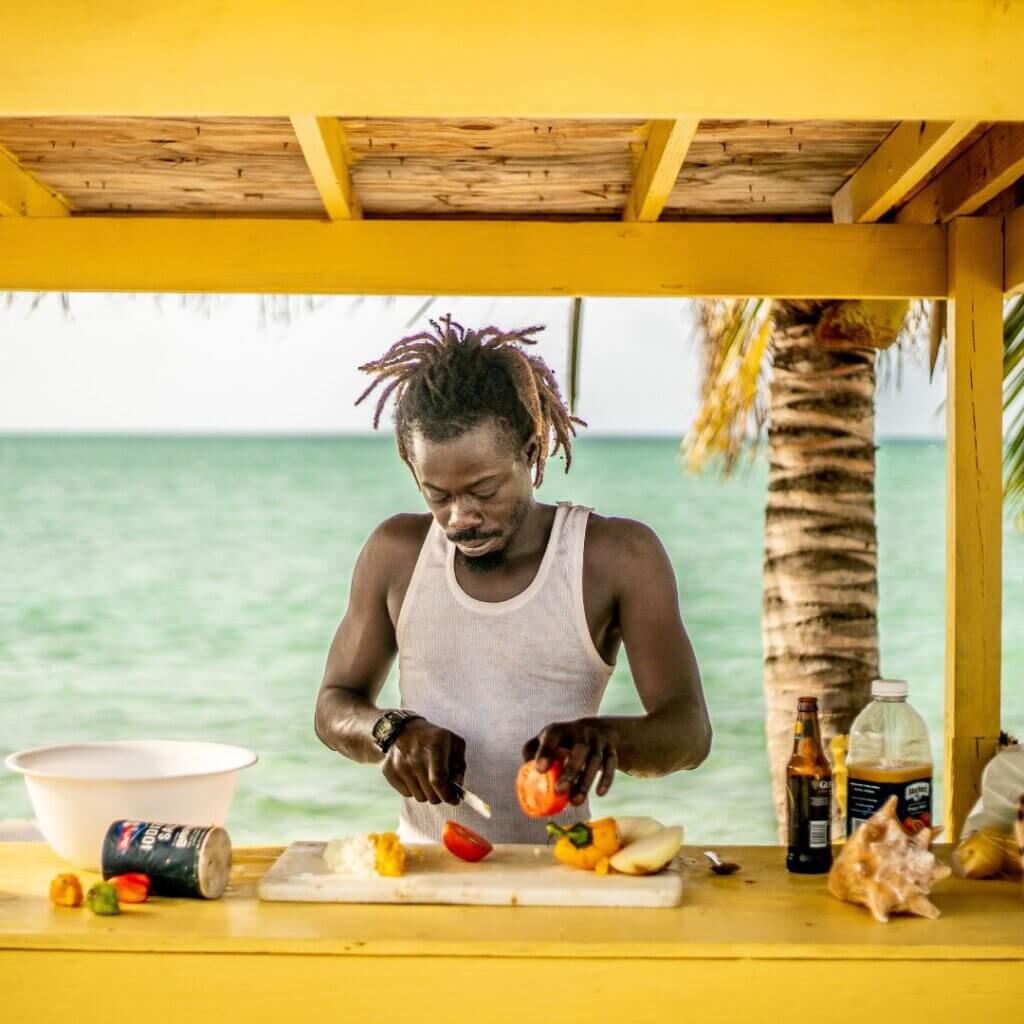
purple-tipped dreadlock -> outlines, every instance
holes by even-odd
[[[571,464],[571,447],[576,425],[587,425],[568,413],[553,373],[540,357],[528,354],[521,346],[537,344],[532,335],[544,328],[538,325],[506,333],[491,325],[476,331],[466,329],[446,316],[439,321],[429,320],[434,331],[415,334],[397,341],[379,359],[360,366],[360,370],[374,375],[374,380],[356,401],[357,406],[381,384],[373,423],[376,430],[388,398],[394,396],[396,437],[400,456],[409,464],[408,433],[415,427],[431,440],[442,441],[456,437],[490,416],[507,425],[520,445],[534,432],[540,447],[535,473],[535,486],[541,486],[547,456],[563,449],[567,473]]]

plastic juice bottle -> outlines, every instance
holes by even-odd
[[[848,835],[880,809],[894,793],[897,797],[897,816],[906,831],[915,832],[932,825],[933,764],[926,725],[918,713],[907,701],[908,684],[901,680],[874,680],[871,689],[872,700],[856,718],[851,729],[849,741],[846,823]]]
[[[798,701],[798,713],[795,725],[793,751],[787,766],[787,819],[788,833],[787,870],[797,873],[814,874],[828,872],[832,863],[830,828],[831,816],[832,772],[822,746],[817,710],[817,700],[813,697],[801,697]]]

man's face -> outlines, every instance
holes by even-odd
[[[467,569],[486,572],[502,564],[506,547],[527,516],[532,502],[531,464],[537,444],[532,440],[521,448],[513,446],[506,427],[493,420],[485,420],[456,438],[441,442],[429,441],[416,429],[411,436],[410,456],[419,487],[433,516],[464,557]]]

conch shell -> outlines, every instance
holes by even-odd
[[[897,797],[893,794],[884,806],[850,836],[835,860],[828,877],[828,890],[838,899],[866,906],[878,922],[885,923],[893,912],[907,912],[930,918],[939,918],[940,912],[928,898],[932,885],[950,874],[950,868],[937,862],[930,849],[934,831],[926,828],[911,836],[904,831],[896,816]]]

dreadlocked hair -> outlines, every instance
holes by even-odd
[[[404,338],[392,345],[380,358],[358,367],[375,378],[354,403],[358,405],[382,384],[372,424],[376,430],[388,399],[394,395],[396,439],[400,456],[409,465],[409,440],[413,427],[435,443],[457,437],[489,417],[507,426],[520,445],[534,432],[538,440],[539,452],[534,475],[534,487],[541,486],[547,455],[564,451],[566,473],[570,469],[576,425],[586,426],[585,422],[569,414],[553,373],[540,356],[530,355],[523,347],[537,344],[532,335],[545,328],[539,325],[505,333],[492,325],[476,331],[466,329],[447,316],[429,321],[433,329]]]

